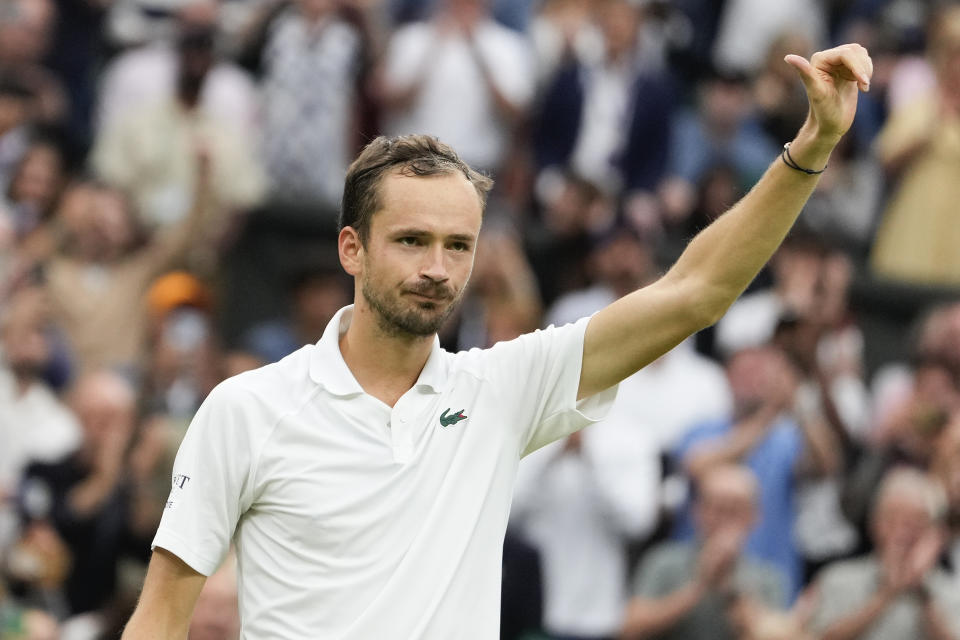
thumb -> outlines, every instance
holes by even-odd
[[[795,68],[805,86],[808,90],[812,88],[816,80],[813,68],[809,61],[801,56],[793,54],[789,54],[784,57],[784,61]]]

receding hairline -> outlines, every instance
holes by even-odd
[[[480,188],[465,172],[454,166],[430,173],[422,174],[413,171],[408,164],[404,164],[391,167],[381,175],[373,186],[374,197],[373,202],[374,206],[370,214],[368,225],[372,225],[375,216],[385,210],[386,206],[384,200],[385,187],[391,177],[415,179],[435,179],[449,177],[460,178],[473,188],[473,192],[477,199],[477,204],[482,218],[485,211],[485,195]]]

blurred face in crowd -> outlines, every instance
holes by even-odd
[[[65,194],[59,213],[60,219],[67,231],[74,249],[78,256],[84,259],[94,261],[109,261],[122,256],[132,243],[135,235],[126,199],[118,192],[109,188],[88,184],[80,184],[73,187]]]
[[[597,274],[602,281],[608,284],[622,296],[650,282],[655,275],[655,267],[650,248],[627,231],[621,231],[610,241],[597,250],[594,260]]]
[[[334,0],[298,0],[301,13],[307,21],[314,22],[320,20],[336,8],[336,4]]]
[[[461,24],[473,25],[483,19],[488,13],[488,0],[445,0],[445,9]]]
[[[726,132],[730,132],[736,129],[749,108],[749,96],[745,83],[723,79],[715,79],[708,82],[703,92],[703,113],[708,123],[714,128]]]
[[[24,289],[16,294],[6,307],[0,327],[0,337],[5,361],[16,376],[25,382],[39,376],[49,360],[51,349],[47,332],[49,318],[46,300],[39,289]]]
[[[422,337],[434,334],[459,302],[472,271],[476,242],[481,225],[482,209],[476,189],[464,175],[455,173],[413,178],[394,171],[384,175],[379,185],[382,208],[372,215],[367,243],[360,250],[360,264],[351,263],[346,270],[356,277],[365,304],[376,317],[377,325],[388,335]]]
[[[84,375],[77,383],[71,394],[71,406],[81,425],[84,436],[84,449],[93,452],[118,441],[124,443],[128,441],[134,427],[136,400],[135,392],[125,380],[112,373],[102,371]]]
[[[338,310],[349,303],[349,293],[343,282],[340,274],[315,274],[298,287],[295,294],[295,313],[298,321],[309,327],[324,327]],[[319,334],[314,340],[319,339]]]
[[[179,60],[178,91],[180,99],[188,106],[194,106],[199,98],[204,80],[215,62],[214,48],[218,9],[216,3],[201,1],[190,5],[178,14],[179,37],[178,42]]]
[[[32,203],[42,210],[46,210],[53,202],[60,188],[63,177],[63,170],[62,161],[59,151],[51,145],[45,144],[38,144],[30,148],[24,157],[18,170],[11,184],[11,197],[14,201]]]
[[[615,60],[633,51],[636,45],[640,21],[640,10],[627,0],[602,0],[597,9],[597,22],[603,35],[608,57]]]
[[[747,468],[730,465],[715,468],[705,475],[697,489],[697,499],[695,515],[701,539],[708,539],[722,532],[732,532],[745,538],[756,522],[757,483],[753,475]]]
[[[40,62],[48,47],[52,28],[56,15],[55,8],[51,0],[5,0],[0,11],[0,59],[9,65]]]
[[[904,558],[930,529],[933,523],[931,499],[934,488],[916,471],[917,478],[909,483],[900,482],[883,486],[877,500],[873,515],[873,532],[878,555],[893,560]]]
[[[755,348],[749,348],[738,352],[732,356],[727,365],[727,374],[733,396],[735,416],[742,417],[750,415],[771,399],[773,395],[779,393],[784,386],[796,381],[796,371],[784,353],[778,348],[770,346]]]

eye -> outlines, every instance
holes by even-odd
[[[459,252],[465,252],[469,250],[470,246],[466,242],[459,241],[451,243],[449,248],[454,251]]]
[[[411,236],[405,236],[397,239],[397,242],[404,246],[412,247],[418,245],[418,238]]]

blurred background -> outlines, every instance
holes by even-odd
[[[664,273],[691,237],[742,197],[794,135],[807,113],[802,86],[782,57],[856,40],[870,49],[875,67],[872,87],[793,232],[758,279],[722,320],[624,382],[609,419],[523,460],[504,552],[502,638],[960,639],[960,75],[960,7],[927,0],[0,0],[0,639],[115,638],[136,599],[169,486],[171,462],[190,419],[210,389],[226,377],[271,362],[319,338],[332,313],[352,300],[352,284],[340,270],[336,250],[336,217],[346,166],[376,134],[435,134],[495,180],[469,294],[440,337],[447,350],[484,347],[545,325],[575,321]],[[237,639],[236,568],[229,558],[201,597],[190,638]]]

